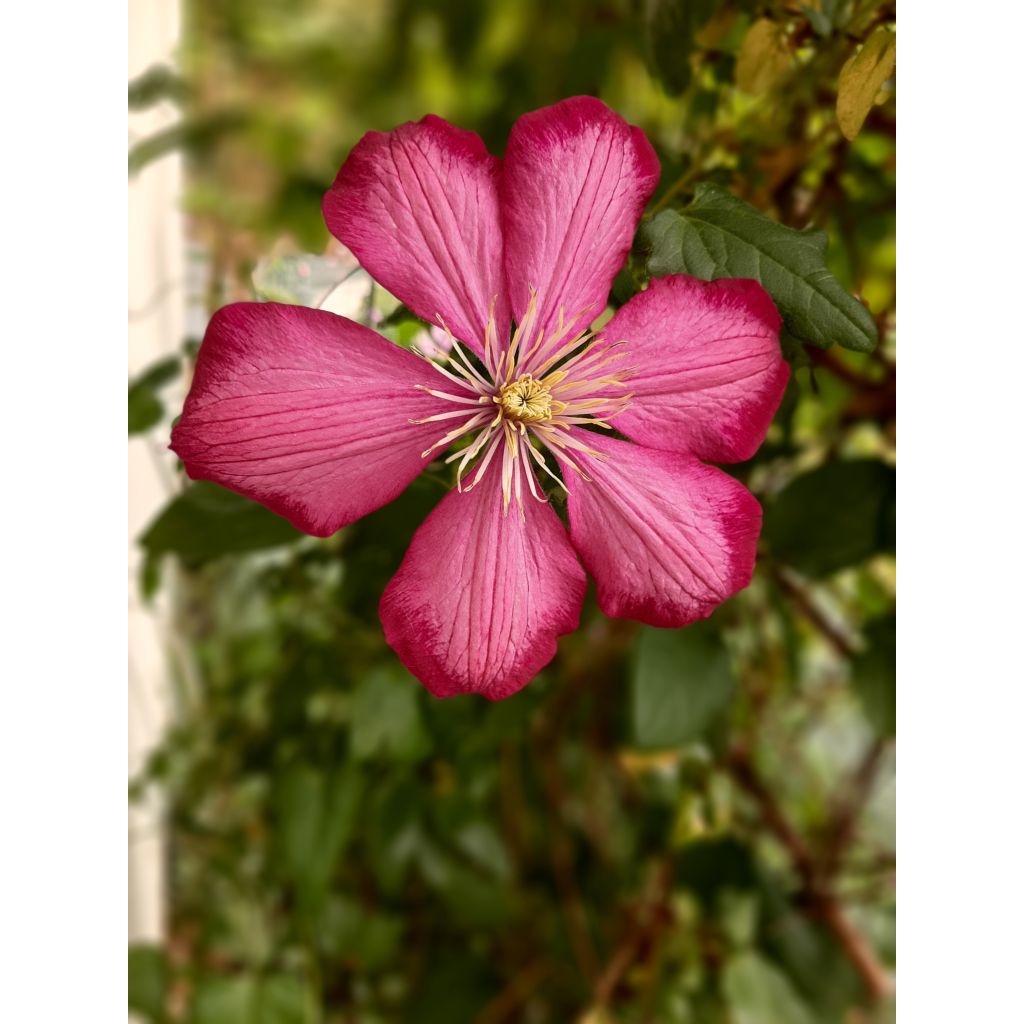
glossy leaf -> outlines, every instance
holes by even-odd
[[[718,185],[705,183],[698,187],[693,202],[681,210],[664,210],[642,227],[642,240],[649,252],[648,267],[653,277],[682,272],[706,280],[724,277],[744,277],[758,279],[773,298],[791,335],[823,348],[835,343],[856,351],[872,351],[878,342],[877,328],[868,310],[841,287],[826,266],[827,235],[819,231],[797,231],[775,222]]]

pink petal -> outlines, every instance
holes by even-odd
[[[414,388],[433,377],[423,361],[356,323],[324,311],[274,303],[239,303],[219,309],[209,324],[181,419],[172,433],[172,444],[191,478],[212,480],[260,502],[308,533],[324,537],[395,498],[425,466],[421,453],[443,434],[451,422],[416,425],[409,422],[453,407]]]
[[[626,303],[604,329],[608,342],[627,341],[628,356],[621,361],[633,370],[626,386],[633,395],[630,408],[615,419],[615,427],[644,446],[689,453],[713,462],[735,462],[750,458],[762,442],[783,395],[790,374],[778,342],[781,320],[772,300],[756,280],[728,279],[706,282],[680,275],[652,280],[649,288]]]
[[[388,133],[368,132],[352,150],[322,202],[327,228],[353,251],[368,273],[421,317],[435,324],[439,313],[455,336],[482,354],[490,303],[496,298],[496,318],[499,339],[507,337],[508,307],[503,276],[502,237],[498,208],[498,187],[502,162],[488,153],[480,137],[431,115],[416,123],[407,123]]]
[[[580,324],[583,328],[603,311],[614,278],[628,254],[640,216],[657,183],[660,172],[658,158],[641,130],[628,124],[598,99],[581,95],[522,116],[513,127],[507,148],[502,189],[502,213],[506,243],[506,270],[514,316],[520,321],[529,301],[529,285],[538,289],[538,324],[548,335],[557,321],[559,306],[564,306],[567,318],[589,307]]]
[[[716,606],[748,585],[752,575],[761,520],[761,507],[747,489],[719,469],[702,464],[689,455],[653,450],[590,433],[576,436],[608,457],[605,461],[572,453],[592,479],[589,483],[562,467],[570,492],[568,507],[571,539],[588,573],[596,580],[599,605],[608,616],[633,618],[658,627],[679,627],[709,616]]]
[[[491,471],[472,491],[447,495],[419,528],[399,569],[382,596],[380,613],[386,639],[412,673],[438,698],[475,691],[492,700],[504,699],[527,684],[555,655],[557,637],[577,629],[586,580],[556,513],[547,505],[530,498],[524,498],[525,523],[514,503],[505,514],[502,508],[500,473]]]

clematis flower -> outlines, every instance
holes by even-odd
[[[602,311],[659,175],[659,163],[645,136],[595,98],[577,97],[523,116],[513,128],[503,161],[489,154],[479,137],[431,115],[387,133],[370,132],[355,146],[323,201],[326,224],[380,284],[451,337],[451,352],[444,364],[402,349],[360,324],[323,311],[273,303],[238,303],[214,315],[199,353],[194,380],[171,443],[193,479],[209,479],[261,502],[310,534],[325,537],[392,500],[432,461],[454,463],[454,486],[419,528],[379,607],[385,637],[407,667],[438,697],[473,691],[498,700],[522,688],[554,657],[558,637],[577,628],[589,572],[605,614],[676,628],[703,618],[750,582],[761,520],[760,505],[738,481],[708,463],[746,460],[762,441],[789,376],[778,345],[779,315],[767,294],[754,280],[701,281],[684,276],[661,277],[623,306],[596,336],[586,328]],[[568,530],[547,500],[545,485],[566,491]]]

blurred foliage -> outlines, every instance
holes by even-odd
[[[391,505],[325,541],[302,536],[269,512],[208,484],[185,486],[143,534],[148,592],[160,585],[160,565],[174,562],[176,722],[131,791],[137,800],[156,787],[165,799],[171,884],[166,943],[129,951],[130,1006],[145,1020],[213,1024],[584,1022],[588,1024],[797,1024],[888,1020],[894,937],[892,743],[894,724],[895,148],[893,4],[868,0],[751,3],[714,0],[437,0],[366,3],[319,0],[189,1],[177,69],[155,68],[130,85],[129,105],[175,104],[177,126],[135,143],[128,160],[135,174],[172,149],[187,154],[189,231],[204,267],[197,298],[209,307],[255,295],[315,304],[358,272],[327,246],[319,199],[358,137],[431,112],[478,131],[497,153],[520,113],[584,91],[596,94],[649,134],[663,163],[662,181],[612,299],[625,302],[651,275],[683,271],[706,277],[756,273],[785,314],[784,348],[796,371],[765,446],[752,461],[733,468],[766,506],[762,551],[753,585],[696,628],[667,632],[603,618],[589,597],[579,633],[562,640],[556,660],[524,692],[497,706],[471,697],[437,702],[409,677],[382,639],[375,606],[418,524],[444,491],[429,473]],[[167,437],[166,392],[181,370],[176,358],[129,383],[129,430]],[[365,316],[399,344],[426,337],[423,324],[371,287]]]

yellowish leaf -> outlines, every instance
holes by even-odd
[[[844,136],[851,140],[857,136],[881,88],[893,73],[896,60],[896,39],[895,34],[880,26],[872,33],[858,53],[849,59],[840,71],[836,108],[839,125]]]
[[[782,26],[770,19],[759,19],[753,23],[745,36],[738,55],[736,67],[736,84],[742,91],[757,95],[768,92],[784,77],[790,66],[790,52]]]

